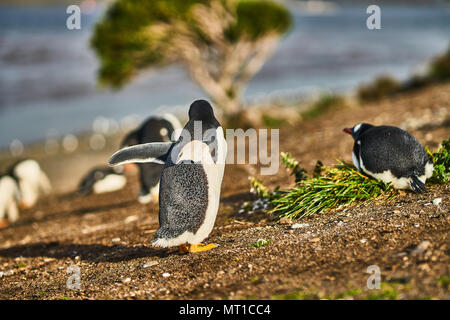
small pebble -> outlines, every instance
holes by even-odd
[[[442,198],[437,198],[432,201],[432,202],[434,206],[439,207],[440,207],[441,201],[442,203]]]
[[[304,228],[310,226],[309,224],[303,223],[296,223],[292,225],[291,228],[293,229]]]
[[[148,262],[142,265],[144,266],[141,267],[146,268],[159,264],[158,263],[157,261],[156,261],[152,261]]]
[[[431,244],[431,242],[427,240],[423,241],[410,253],[413,255],[418,254],[423,252],[429,248]]]
[[[163,273],[162,276],[166,278],[170,276],[170,273]]]

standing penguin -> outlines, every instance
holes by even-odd
[[[161,117],[152,116],[148,119],[137,129],[128,134],[124,139],[121,145],[122,148],[139,144],[154,142],[167,142],[178,139],[181,129],[181,125],[177,118],[170,114],[166,114]],[[151,201],[158,202],[159,187],[159,181],[163,168],[163,164],[153,163],[138,163],[141,188],[138,201],[143,204],[151,202]]]
[[[12,223],[18,219],[19,213],[18,209],[17,204],[20,198],[19,188],[17,182],[14,178],[9,175],[5,175],[0,177],[0,229],[8,226],[8,220]],[[8,219],[7,221],[6,216]]]
[[[31,208],[36,202],[41,194],[49,194],[52,189],[51,184],[47,176],[37,161],[30,159],[25,159],[14,164],[9,171],[9,175],[18,181],[21,198],[20,206],[24,208]]]
[[[386,183],[391,183],[396,189],[410,189],[415,192],[418,193],[426,190],[425,183],[427,178],[431,178],[433,171],[433,165],[424,149],[416,139],[407,132],[396,127],[390,126],[375,126],[365,123],[361,123],[351,128],[346,128],[342,131],[352,135],[355,141],[352,156],[353,163],[358,170]]]
[[[204,245],[200,244],[209,235],[213,228],[218,210],[220,199],[220,190],[224,172],[227,147],[222,128],[214,115],[211,105],[206,100],[197,100],[191,104],[189,112],[189,120],[182,131],[179,139],[175,142],[151,143],[125,148],[115,153],[110,160],[110,165],[115,165],[133,162],[154,162],[165,163],[160,182],[159,213],[160,228],[156,233],[152,244],[159,247],[167,247],[180,246],[180,251],[185,252],[205,251],[217,246],[213,244]]]
[[[112,168],[104,166],[98,166],[89,171],[82,179],[79,185],[77,192],[82,195],[94,194],[98,194],[116,191],[122,189],[126,184],[127,180],[123,173],[123,166],[119,166]]]

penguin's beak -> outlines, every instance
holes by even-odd
[[[344,128],[343,131],[344,132],[348,134],[352,134],[353,131],[352,128]]]

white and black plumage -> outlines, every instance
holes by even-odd
[[[89,171],[82,179],[79,185],[78,189],[78,193],[82,195],[107,193],[108,192],[113,192],[122,189],[126,184],[127,180],[123,173],[123,166],[118,166],[113,168],[106,166],[98,166]]]
[[[18,182],[21,198],[21,207],[28,208],[33,206],[38,200],[40,195],[44,194],[46,195],[50,193],[52,189],[50,181],[45,173],[41,168],[38,162],[32,159],[27,159],[16,162],[10,169],[8,174]]]
[[[178,139],[179,133],[181,129],[181,125],[175,116],[170,114],[166,114],[161,117],[152,116],[148,119],[137,129],[127,135],[122,142],[121,147],[125,147],[152,142],[167,142]],[[139,202],[144,204],[154,200],[157,202],[159,191],[159,181],[163,168],[163,164],[153,163],[138,163],[141,188],[140,193],[138,198]]]
[[[193,252],[207,250],[216,246],[212,244],[205,246],[199,244],[209,235],[213,228],[219,206],[221,185],[223,177],[227,147],[222,128],[214,116],[213,110],[210,104],[204,100],[197,100],[190,106],[189,115],[189,121],[182,131],[179,139],[173,143],[152,143],[140,145],[123,149],[115,153],[110,160],[111,165],[133,162],[141,162],[156,161],[165,163],[160,182],[159,213],[160,229],[155,233],[154,245],[160,247],[180,246],[180,250]]]
[[[352,155],[353,163],[358,170],[386,183],[391,183],[396,189],[410,189],[416,192],[421,192],[426,190],[425,183],[427,178],[431,178],[433,171],[433,165],[424,149],[416,139],[407,132],[399,128],[391,126],[374,126],[366,123],[362,123],[350,128],[345,128],[344,132],[351,134],[355,141]]]
[[[7,220],[12,223],[16,221],[19,217],[18,202],[20,200],[20,196],[19,187],[17,182],[14,178],[9,175],[4,175],[0,177],[0,228],[8,226]]]

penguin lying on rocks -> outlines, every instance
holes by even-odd
[[[433,165],[428,156],[425,150],[415,138],[407,132],[399,128],[391,126],[375,126],[361,122],[352,128],[346,128],[342,131],[352,135],[355,141],[353,149],[352,158],[354,164],[357,169],[362,172],[386,183],[391,183],[396,189],[410,189],[415,192],[418,193],[426,190],[425,183],[427,178],[431,178],[433,171]]]
[[[113,192],[122,189],[126,184],[127,180],[123,173],[123,166],[118,166],[113,168],[105,166],[98,166],[89,171],[82,179],[79,185],[77,192],[82,195],[107,193],[108,192]]]
[[[29,208],[35,205],[39,198],[39,196],[43,194],[48,195],[52,189],[51,184],[47,176],[40,166],[38,162],[32,159],[27,159],[16,162],[9,170],[9,175],[15,179],[18,183],[21,199],[19,206],[24,209]]]
[[[170,114],[166,114],[161,117],[152,116],[148,119],[137,129],[127,135],[124,139],[121,145],[122,148],[139,144],[154,142],[167,142],[178,139],[181,129],[181,125],[176,117]],[[163,164],[153,163],[138,163],[139,171],[139,177],[141,188],[138,201],[143,204],[151,202],[158,202],[159,186],[159,181],[163,168]]]
[[[222,128],[214,115],[211,105],[206,100],[197,100],[191,104],[189,111],[189,121],[182,130],[180,138],[175,142],[148,143],[126,148],[118,151],[110,158],[109,165],[117,165],[133,162],[144,163],[149,162],[164,163],[164,168],[161,175],[159,195],[159,219],[160,227],[156,233],[152,244],[158,247],[168,247],[179,246],[181,252],[194,252],[208,250],[214,248],[215,244],[202,245],[201,242],[212,232],[219,206],[221,185],[223,177],[227,147]]]
[[[19,212],[17,204],[20,199],[19,187],[15,179],[9,175],[4,175],[0,177],[0,229],[5,228],[9,225],[8,221],[11,223],[15,222],[19,216]]]

